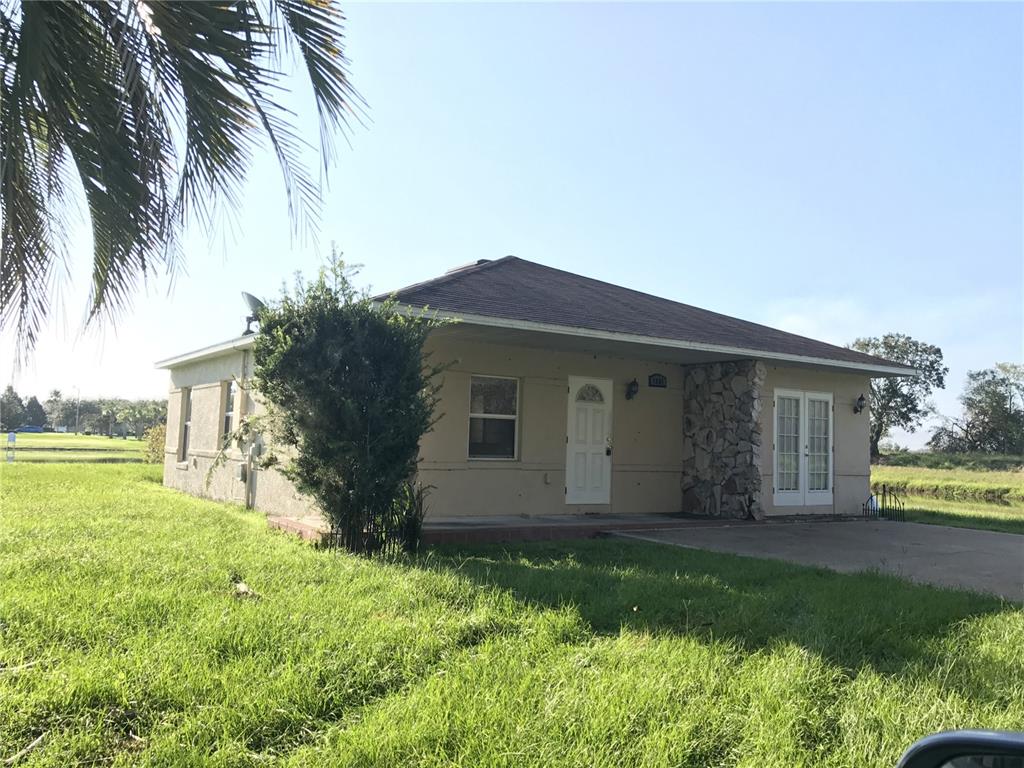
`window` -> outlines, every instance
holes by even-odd
[[[234,429],[234,412],[237,388],[234,380],[223,382],[222,386],[223,394],[223,414],[221,432],[221,444],[223,449],[229,448],[231,435]]]
[[[178,456],[178,461],[186,461],[188,454],[191,423],[192,399],[192,390],[189,386],[181,389],[181,399],[182,417]]]
[[[586,402],[603,403],[604,399],[602,393],[595,385],[589,383],[583,385],[579,390],[575,398],[577,402]]]
[[[487,459],[516,459],[518,416],[518,380],[485,376],[472,376],[471,382],[468,458]]]

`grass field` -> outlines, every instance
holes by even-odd
[[[898,493],[919,496],[930,496],[942,499],[997,502],[1024,502],[1024,472],[978,471],[959,469],[952,470],[912,467],[876,466],[871,467],[871,480],[873,489],[877,490],[883,482]]]
[[[145,441],[132,438],[124,439],[93,435],[94,436],[54,433],[18,433],[16,439],[15,462],[63,462],[78,463],[85,462],[108,463],[142,462]]]
[[[952,501],[930,497],[907,496],[903,498],[906,506],[906,521],[1024,534],[1024,503],[995,504],[986,502]]]
[[[1024,456],[1016,455],[977,453],[966,453],[962,454],[900,451],[892,453],[886,453],[881,456],[878,463],[889,466],[924,467],[922,468],[980,471],[1006,471],[1010,472],[1024,470]]]
[[[1019,533],[1024,533],[1024,457],[987,454],[900,453],[882,455],[883,464],[871,466],[872,489],[877,492],[884,483],[904,497],[909,521]]]
[[[959,727],[1024,729],[1024,614],[995,598],[918,586],[880,575],[845,575],[773,562],[612,540],[439,552],[416,561],[385,564],[313,549],[284,534],[270,533],[260,515],[174,493],[159,486],[159,469],[142,465],[104,466],[17,464],[0,467],[0,761],[42,738],[20,765],[417,766],[892,766],[907,743],[934,730]],[[260,597],[239,600],[233,583],[242,578]]]

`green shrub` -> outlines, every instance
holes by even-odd
[[[362,554],[415,549],[422,493],[413,488],[420,438],[432,427],[439,383],[434,379],[442,368],[426,366],[423,349],[428,332],[438,324],[424,315],[406,315],[388,301],[381,305],[354,290],[341,263],[336,261],[312,283],[298,280],[293,295],[284,294],[281,300],[260,313],[260,331],[254,346],[254,383],[270,409],[268,423],[275,444],[290,449],[287,460],[277,465],[296,487],[314,500],[330,524],[332,543]],[[263,464],[275,465],[276,457],[269,454]]]
[[[166,425],[162,424],[158,424],[146,430],[143,436],[145,441],[144,456],[146,462],[154,464],[162,464],[164,460],[164,456],[166,443]]]

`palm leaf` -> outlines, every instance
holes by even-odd
[[[90,317],[116,318],[150,274],[161,268],[173,274],[181,262],[178,244],[182,227],[192,220],[207,228],[225,211],[237,210],[246,175],[258,146],[268,140],[279,162],[286,189],[289,215],[297,232],[314,231],[322,195],[300,160],[304,144],[277,96],[284,84],[278,64],[283,53],[296,48],[312,85],[319,117],[321,151],[326,169],[333,153],[331,138],[362,113],[364,104],[349,82],[343,48],[343,15],[333,3],[320,0],[237,0],[233,2],[93,2],[66,0],[45,3],[8,1],[0,6],[0,151],[0,203],[3,219],[0,277],[0,327],[15,324],[21,352],[30,351],[51,310],[54,276],[65,261],[69,217],[84,201],[93,236]]]

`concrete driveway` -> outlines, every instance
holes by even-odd
[[[658,531],[622,532],[619,536],[681,546],[825,567],[840,572],[875,570],[923,583],[990,593],[1018,602],[1024,599],[1024,535],[1011,534],[922,524],[884,521],[820,521],[816,522],[770,522],[759,525],[746,524]]]

